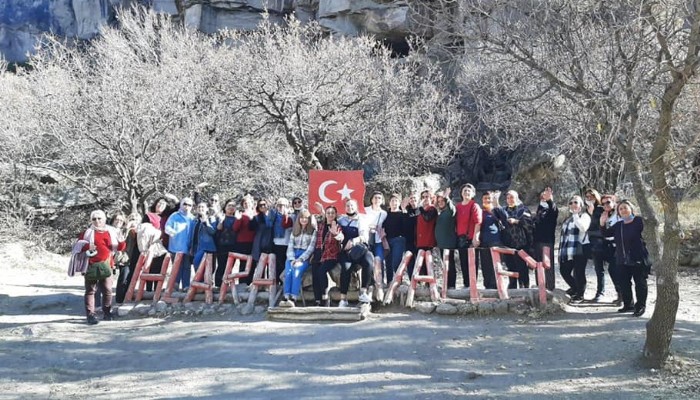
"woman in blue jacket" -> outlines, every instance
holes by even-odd
[[[191,252],[194,258],[194,265],[195,271],[198,271],[202,260],[209,254],[215,254],[217,250],[215,243],[216,226],[218,225],[217,217],[209,215],[209,210],[206,202],[201,202],[197,205],[196,218],[192,220]]]

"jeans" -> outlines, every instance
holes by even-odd
[[[284,283],[284,296],[299,296],[301,291],[303,275],[310,265],[308,260],[302,262],[301,266],[293,266],[292,263],[293,260],[287,259],[285,265],[284,274],[285,278]],[[294,249],[294,260],[304,253],[305,249]]]
[[[395,237],[388,240],[390,248],[389,253],[389,264],[387,265],[386,272],[387,284],[389,284],[393,281],[395,272],[397,271],[403,257],[406,247],[406,242],[404,237],[400,236],[399,237]]]
[[[560,271],[561,275],[573,291],[574,292],[572,297],[583,297],[586,287],[586,278],[585,271],[587,263],[587,257],[584,255],[575,255],[572,260],[560,261]]]
[[[534,251],[533,258],[537,261],[543,261],[543,247],[549,247],[550,268],[544,270],[545,278],[545,285],[546,289],[550,290],[554,290],[555,286],[555,268],[554,247],[554,243],[535,242],[534,245]],[[536,274],[537,277],[537,271]]]
[[[338,264],[338,260],[332,259],[334,260],[326,260],[320,263],[314,263],[312,266],[313,284],[315,301],[320,302],[323,296],[326,292],[328,285],[328,277],[327,273],[331,271]]]
[[[603,295],[605,291],[605,281],[604,254],[599,251],[592,251],[592,258],[594,266],[594,272],[595,270],[597,284],[596,295]]]
[[[178,288],[182,285],[182,289],[189,289],[191,280],[192,260],[192,256],[188,254],[183,254],[175,284],[174,290]],[[177,253],[171,253],[171,265],[174,265],[176,258]]]
[[[89,281],[85,280],[85,292],[84,297],[86,316],[95,315],[95,293],[99,285],[102,293],[102,308],[105,315],[109,314],[111,309],[112,297],[112,276],[98,281]]]
[[[116,302],[120,304],[124,302],[125,296],[132,279],[134,273],[134,269],[129,265],[119,266],[119,272],[116,290]]]

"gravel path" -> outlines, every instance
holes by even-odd
[[[648,314],[641,318],[618,315],[611,304],[584,304],[569,308],[565,314],[534,319],[520,316],[468,317],[427,316],[395,307],[354,324],[313,324],[269,322],[263,316],[217,315],[207,317],[122,319],[87,327],[83,318],[81,279],[65,277],[66,258],[30,250],[20,244],[0,245],[0,257],[7,261],[0,271],[0,398],[118,398],[217,398],[274,399],[303,398],[332,399],[348,397],[373,399],[528,398],[633,398],[684,399],[700,397],[700,279],[697,272],[681,273],[681,302],[673,345],[674,356],[665,371],[650,371],[636,367],[644,341],[645,323],[651,315],[655,299],[655,287],[651,278]],[[594,282],[591,266],[589,279]]]

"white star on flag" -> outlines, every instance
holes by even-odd
[[[343,188],[342,189],[337,191],[341,196],[341,200],[347,199],[351,199],[351,193],[355,191],[353,190],[348,188],[347,184],[344,184]]]

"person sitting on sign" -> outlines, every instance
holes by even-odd
[[[323,207],[320,203],[316,203],[320,213],[325,215],[319,217],[314,255],[312,261],[313,284],[315,301],[316,306],[320,306],[325,298],[328,285],[328,273],[337,265],[340,252],[340,246],[344,238],[340,227],[337,223],[337,209],[333,206],[328,206],[324,211]]]
[[[341,299],[339,305],[340,308],[348,307],[347,294],[349,288],[352,271],[359,267],[361,270],[361,286],[359,300],[362,303],[371,303],[371,298],[367,293],[367,288],[370,286],[372,278],[371,270],[373,262],[373,254],[368,250],[369,234],[369,227],[359,218],[357,201],[353,199],[348,199],[345,204],[345,208],[346,214],[340,217],[338,221],[342,231],[344,238],[342,245],[343,250],[340,255],[339,260],[341,267],[340,287],[341,293]],[[361,251],[361,247],[365,247],[365,251]]]
[[[384,198],[381,192],[375,191],[372,195],[370,208],[365,209],[365,217],[370,230],[370,247],[376,259],[381,263],[383,273],[384,271],[385,249],[383,244],[386,240],[383,225],[387,217],[387,212],[380,207],[384,204]],[[378,284],[382,284],[382,282],[378,282]]]
[[[316,242],[316,224],[314,219],[308,210],[302,210],[298,215],[294,224],[292,234],[289,241],[284,272],[285,276],[284,283],[284,300],[279,306],[294,307],[299,295],[301,295],[303,275],[308,268],[310,258],[313,254]]]

